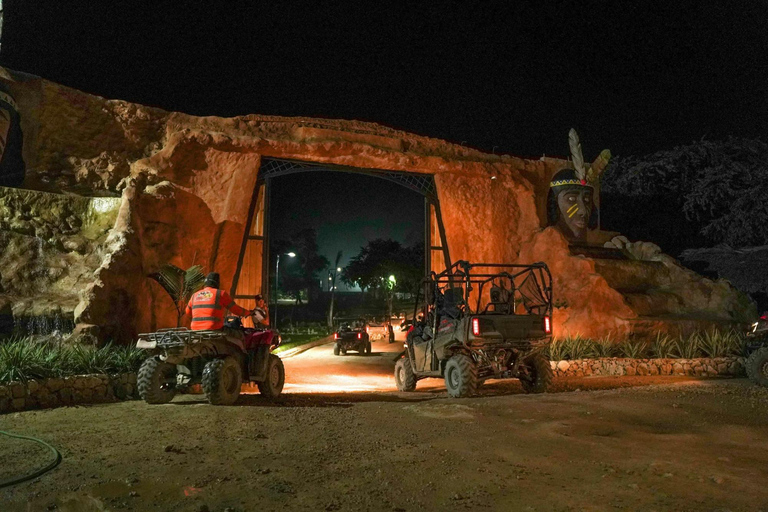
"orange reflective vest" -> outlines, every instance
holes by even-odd
[[[193,295],[186,308],[186,314],[192,317],[191,330],[214,330],[221,329],[224,325],[225,312],[229,311],[233,314],[239,316],[247,315],[249,311],[237,305],[226,291],[210,287],[205,287]]]

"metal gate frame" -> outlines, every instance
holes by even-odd
[[[268,285],[270,264],[269,257],[271,178],[305,172],[342,172],[367,175],[383,179],[399,184],[424,196],[425,200],[425,260],[424,265],[425,275],[429,275],[432,268],[432,251],[442,251],[445,267],[450,269],[451,263],[437,192],[434,175],[390,170],[353,167],[339,165],[274,158],[264,158],[258,172],[258,177],[253,193],[236,269],[231,289],[231,296],[236,299],[252,299],[253,295],[236,294],[244,258],[249,240],[262,240],[262,276],[260,293],[268,303],[271,299]],[[250,235],[261,186],[264,187],[264,206],[263,235]],[[434,208],[434,218],[441,242],[439,246],[432,243],[432,208]]]

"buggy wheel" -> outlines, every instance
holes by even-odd
[[[333,352],[335,356],[338,356],[340,353],[340,348],[338,344],[339,343],[335,343],[333,348]]]
[[[446,364],[444,372],[444,377],[447,390],[449,395],[456,398],[470,396],[475,394],[477,389],[477,368],[473,360],[468,356],[464,354],[458,354],[451,357]]]
[[[365,353],[366,355],[370,355],[372,350],[372,346],[370,341],[366,343],[365,349]]]
[[[394,373],[397,389],[404,392],[410,392],[415,390],[417,380],[412,368],[411,363],[407,356],[398,360],[395,367]]]
[[[174,397],[176,393],[176,366],[162,361],[158,357],[154,356],[146,359],[139,369],[137,377],[137,385],[140,396],[147,404],[161,404],[170,402]]]
[[[524,362],[527,373],[518,375],[520,382],[525,393],[542,393],[546,392],[553,379],[553,374],[549,360],[541,353],[536,353]]]
[[[346,355],[347,353],[347,349],[345,348],[341,348],[341,353],[342,355]]]
[[[261,394],[269,398],[277,398],[282,392],[285,380],[285,372],[282,360],[277,356],[271,353],[269,356],[268,366],[265,380],[257,383],[258,388]]]
[[[202,388],[210,403],[214,405],[233,405],[239,396],[242,382],[242,370],[238,361],[235,357],[228,356],[222,359],[215,359],[207,363],[204,368],[202,378]]]
[[[768,347],[762,347],[751,354],[747,359],[745,365],[748,378],[754,383],[764,387],[768,387]]]

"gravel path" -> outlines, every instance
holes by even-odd
[[[488,383],[478,398],[449,399],[439,381],[420,383],[416,394],[366,388],[385,382],[388,354],[330,359],[318,348],[286,361],[290,382],[282,399],[270,403],[258,395],[245,395],[232,407],[210,407],[200,395],[184,395],[165,406],[131,402],[0,415],[0,429],[43,438],[59,448],[65,459],[59,468],[37,480],[0,491],[0,511],[52,510],[81,511],[122,510],[159,511],[377,510],[392,511],[443,510],[768,510],[768,392],[741,379],[727,380],[661,377],[558,380],[555,394],[523,395],[516,380]],[[30,443],[0,438],[0,480],[44,464],[46,453]],[[305,392],[319,374],[342,375],[354,367],[365,384],[357,391],[352,379],[343,393],[336,390],[345,380],[334,380],[328,393]]]

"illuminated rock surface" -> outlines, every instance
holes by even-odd
[[[175,324],[173,306],[159,287],[145,277],[167,261],[185,268],[196,263],[221,273],[222,283],[232,282],[248,211],[262,156],[351,166],[434,174],[451,258],[491,262],[546,261],[554,274],[554,297],[562,305],[555,312],[555,334],[578,333],[589,336],[642,334],[653,328],[676,330],[748,320],[752,313],[748,299],[724,282],[714,283],[682,268],[668,258],[661,262],[599,260],[570,254],[566,240],[553,229],[546,229],[545,200],[551,175],[568,163],[554,159],[531,160],[482,153],[473,149],[364,122],[251,115],[232,118],[196,117],[89,95],[40,79],[0,69],[0,79],[9,86],[18,104],[24,136],[23,153],[27,169],[24,188],[70,195],[121,198],[113,229],[88,242],[95,275],[66,285],[69,292],[60,294],[62,308],[73,311],[81,328],[92,326],[101,338],[132,339],[135,333]],[[1,256],[7,260],[30,252],[41,236],[26,229],[25,234],[5,223],[0,224],[0,236],[11,237]],[[19,309],[39,296],[34,285],[8,287],[4,268],[0,299]],[[22,268],[12,282],[33,282]],[[35,209],[45,195],[29,195],[29,204]],[[45,255],[38,257],[37,269],[52,265]],[[44,303],[54,308],[59,299]]]

